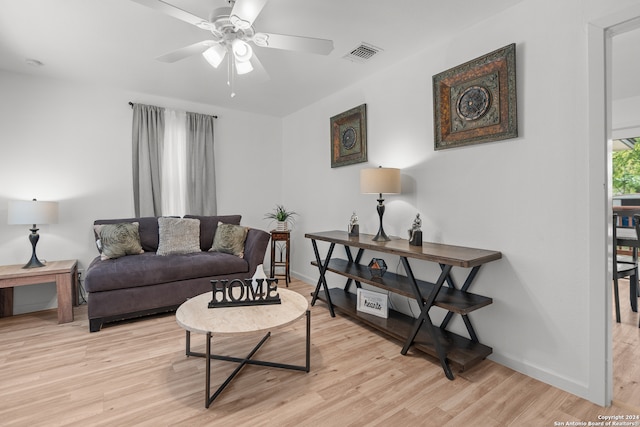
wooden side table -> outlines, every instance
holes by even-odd
[[[20,265],[14,265],[0,266],[0,317],[13,316],[13,287],[56,282],[58,305],[58,323],[65,323],[73,321],[73,305],[78,305],[77,287],[78,281],[77,260],[65,260],[63,261],[49,261],[44,267],[25,269]]]
[[[270,274],[273,279],[276,276],[284,276],[287,288],[290,281],[290,231],[283,231],[271,230],[271,255]],[[276,244],[279,240],[285,242],[285,260],[282,259],[282,252],[280,252],[279,260],[275,260]],[[279,267],[284,267],[285,271],[284,275],[275,274],[275,269]]]

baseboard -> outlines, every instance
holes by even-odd
[[[527,363],[513,359],[500,353],[496,353],[494,347],[494,353],[487,358],[494,362],[542,382],[590,401],[588,384],[581,383],[567,377]]]

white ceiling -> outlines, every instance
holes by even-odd
[[[225,69],[212,69],[199,54],[172,64],[155,61],[156,56],[209,38],[207,32],[129,0],[0,0],[0,69],[67,79],[219,106],[243,111],[282,116],[289,114],[402,59],[418,52],[428,45],[451,35],[523,0],[386,0],[270,0],[253,24],[257,31],[330,39],[334,41],[334,52],[325,56],[255,47],[255,51],[271,79],[262,82],[252,73],[236,78],[236,98],[231,98]],[[172,4],[205,19],[214,8],[228,6],[227,0],[166,0]],[[366,63],[357,63],[341,58],[363,41],[384,50]],[[45,66],[35,67],[26,64],[26,58],[39,59]]]

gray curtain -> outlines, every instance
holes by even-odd
[[[214,157],[214,116],[187,112],[187,160],[186,171],[187,175],[186,212],[193,215],[217,215],[215,172],[214,168],[215,164]]]
[[[140,104],[133,104],[132,146],[133,150],[133,184],[135,217],[161,216],[161,169],[162,149],[164,138],[164,108]]]

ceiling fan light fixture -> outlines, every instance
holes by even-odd
[[[236,61],[243,62],[248,62],[251,58],[253,53],[250,45],[244,41],[240,39],[235,39],[232,43],[232,50]]]
[[[215,44],[208,49],[202,53],[203,56],[212,67],[216,68],[220,65],[226,54],[226,50],[223,46],[219,44]]]
[[[235,61],[235,68],[238,75],[241,75],[249,73],[253,71],[253,67],[250,61],[245,61],[243,62],[239,61]]]

